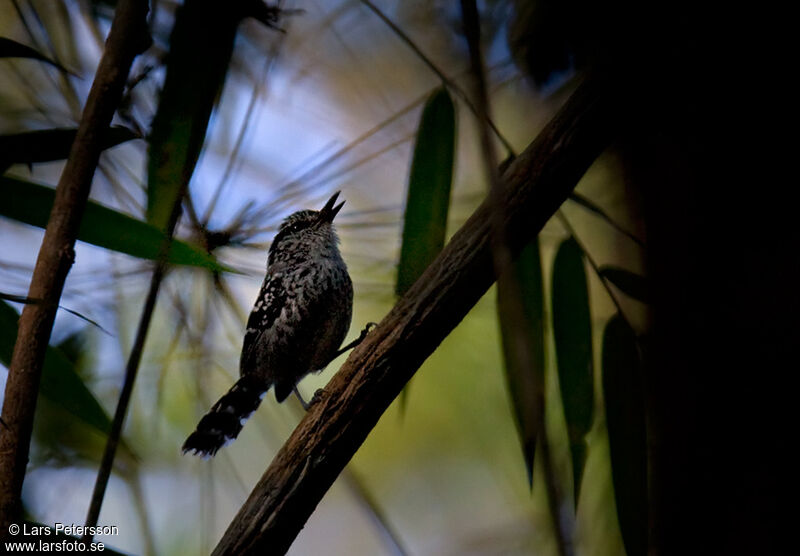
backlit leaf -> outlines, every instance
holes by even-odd
[[[398,295],[405,293],[444,247],[452,179],[455,141],[455,111],[451,97],[444,87],[435,91],[426,103],[419,126],[411,165],[396,289]]]
[[[87,205],[78,235],[78,240],[140,258],[154,260],[158,258],[164,235],[156,228],[144,222],[91,201]],[[54,189],[41,185],[2,175],[0,179],[0,215],[25,223],[43,228],[47,225],[55,193]],[[215,271],[228,270],[216,261],[215,257],[200,248],[178,240],[173,240],[168,259],[172,264],[203,267]]]
[[[18,163],[29,164],[64,159],[68,157],[77,130],[73,128],[54,128],[56,129],[38,130],[0,136],[0,174],[12,164]],[[140,137],[134,131],[122,126],[112,126],[102,141],[102,148],[107,149],[119,144]]]
[[[561,244],[556,255],[553,268],[552,301],[553,327],[560,389],[568,431],[572,463],[575,507],[578,502],[582,476],[586,459],[586,436],[592,424],[594,403],[594,391],[590,309],[587,283],[581,247],[571,237]]]
[[[603,338],[602,367],[602,380],[610,451],[611,467],[618,519],[627,556],[644,556],[647,552],[647,532],[648,522],[646,437],[643,372],[638,352],[635,333],[623,318],[616,314],[606,325]]]
[[[532,477],[535,451],[538,432],[540,408],[545,368],[545,336],[543,280],[538,237],[523,249],[518,259],[513,266],[513,276],[498,278],[497,303],[507,381],[512,400],[530,484]],[[519,327],[524,328],[524,337],[529,343],[533,369],[525,369],[520,362],[514,345],[515,331]],[[521,298],[512,300],[507,288],[508,278],[517,281]],[[521,304],[524,322],[520,323],[514,322],[509,304]]]
[[[405,293],[444,247],[451,190],[455,143],[455,109],[451,98],[445,87],[432,92],[424,107],[417,133],[409,175],[409,182],[395,294],[400,295]],[[401,407],[405,407],[409,386],[405,386],[400,398]]]
[[[237,27],[243,16],[240,12],[241,4],[237,2],[225,9],[213,2],[187,0],[178,10],[170,40],[170,47],[166,62],[166,75],[149,138],[147,200],[146,221],[165,232],[174,206],[188,185],[199,157],[208,127],[210,116],[222,90],[231,56]]]

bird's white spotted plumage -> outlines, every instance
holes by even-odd
[[[212,456],[223,444],[237,436],[247,418],[258,406],[266,391],[273,386],[277,400],[282,402],[304,375],[322,370],[334,357],[350,326],[353,294],[352,282],[338,248],[338,240],[332,221],[344,203],[336,204],[337,192],[320,211],[305,210],[296,212],[284,220],[269,249],[267,272],[261,289],[247,323],[240,362],[240,379],[200,422],[196,430],[185,442],[183,450]]]

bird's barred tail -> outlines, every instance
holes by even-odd
[[[241,430],[245,421],[258,407],[267,389],[262,383],[245,376],[239,379],[227,393],[219,399],[207,414],[202,418],[194,432],[187,438],[182,448],[183,453],[191,451],[198,455],[213,456],[227,442],[236,438]]]

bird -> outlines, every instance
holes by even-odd
[[[300,210],[284,219],[269,248],[265,278],[247,323],[240,360],[240,379],[211,408],[182,446],[182,452],[211,457],[224,445],[237,437],[247,419],[256,410],[267,391],[273,387],[276,400],[281,403],[294,391],[306,409],[307,405],[297,391],[296,384],[309,373],[321,371],[340,354],[359,343],[371,329],[369,324],[357,340],[340,349],[352,322],[353,285],[338,246],[339,240],[332,222],[345,203],[336,204],[340,192],[336,192],[320,210]]]

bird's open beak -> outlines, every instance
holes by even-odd
[[[319,218],[321,222],[332,222],[335,217],[345,203],[345,201],[343,201],[337,205],[334,205],[340,193],[338,190],[327,202],[323,208],[319,211]]]

